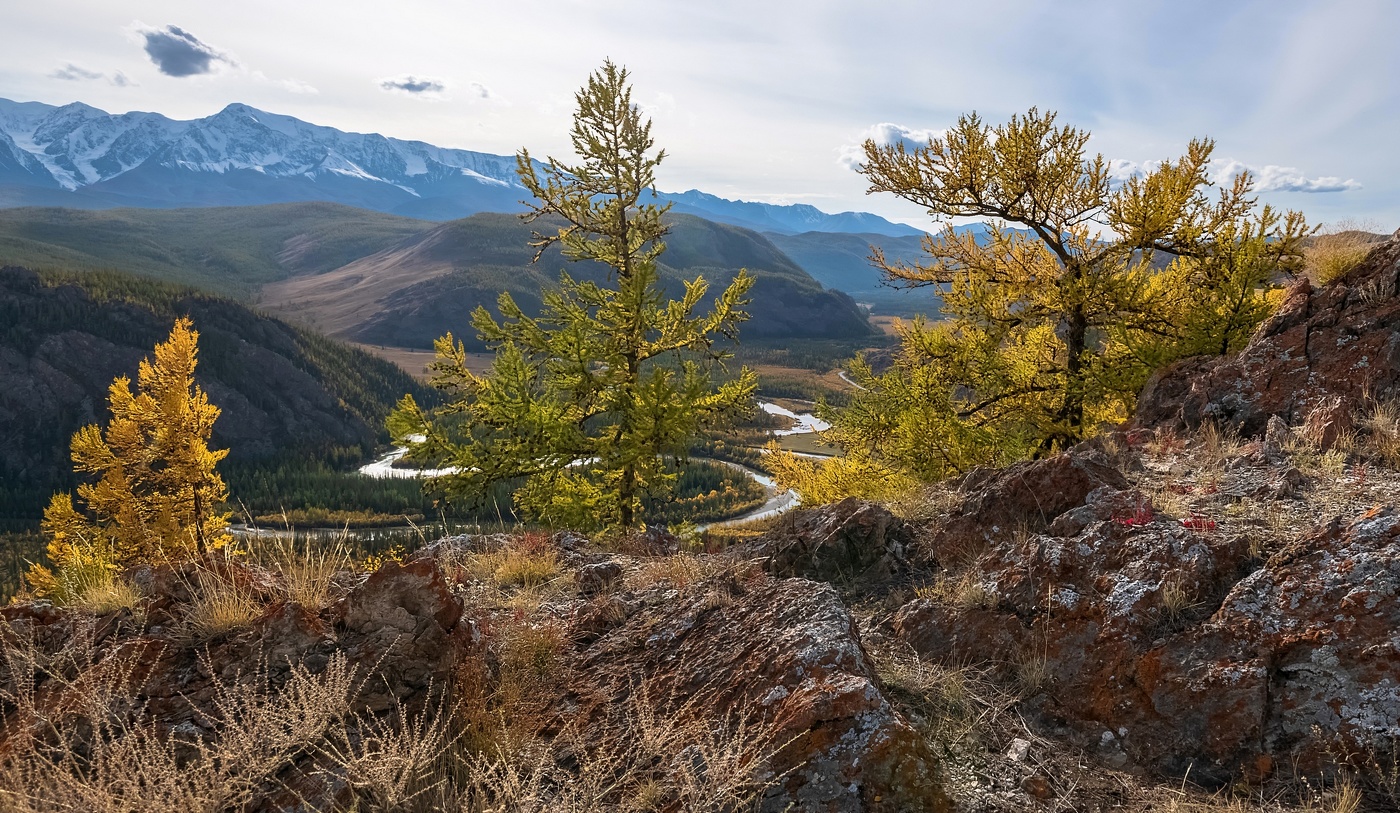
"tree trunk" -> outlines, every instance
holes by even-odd
[[[198,483],[193,490],[193,508],[195,533],[196,539],[197,551],[201,556],[207,552],[207,546],[204,534],[203,523],[203,519],[202,502]]]
[[[1082,309],[1076,308],[1067,315],[1064,338],[1067,354],[1065,371],[1066,375],[1064,400],[1055,417],[1060,427],[1048,436],[1042,446],[1042,451],[1047,452],[1070,445],[1082,439],[1084,416],[1084,393],[1083,389],[1084,359],[1087,348],[1088,324]]]

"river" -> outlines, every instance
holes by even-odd
[[[718,460],[712,461],[741,471],[751,479],[763,486],[768,497],[764,504],[753,510],[732,518],[702,525],[700,529],[733,525],[776,516],[800,505],[800,496],[793,489],[782,489],[768,476],[738,464]],[[397,478],[434,477],[452,473],[456,469],[415,469],[394,466],[408,451],[401,446],[359,469],[359,473],[376,479]],[[772,435],[781,436],[825,431],[830,425],[809,413],[793,411],[772,403],[760,401],[757,405],[767,413],[790,418],[796,423],[788,429],[773,430]],[[822,457],[798,452],[803,457]]]

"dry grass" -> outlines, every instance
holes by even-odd
[[[1040,693],[1050,683],[1052,672],[1045,653],[1043,649],[1031,648],[1019,654],[1014,664],[1018,699],[1026,699]]]
[[[1189,613],[1201,604],[1195,600],[1194,592],[1180,579],[1169,579],[1161,587],[1159,596],[1160,604],[1160,621],[1168,626],[1173,627],[1181,623]]]
[[[211,733],[189,737],[154,724],[148,708],[133,697],[141,662],[139,651],[115,658],[100,656],[88,636],[52,656],[7,627],[0,650],[0,699],[11,711],[0,723],[0,810],[11,813],[69,810],[90,813],[208,813],[254,807],[269,793],[297,793],[299,775],[345,785],[351,795],[346,810],[403,811],[622,813],[649,810],[747,811],[778,777],[768,766],[785,745],[771,725],[736,717],[714,718],[705,714],[705,692],[690,698],[660,697],[644,682],[628,693],[630,699],[605,709],[609,717],[600,727],[569,722],[552,740],[535,738],[530,722],[501,713],[497,719],[510,736],[467,744],[458,705],[435,693],[421,712],[398,706],[377,717],[350,711],[367,681],[339,654],[317,675],[295,665],[278,686],[264,668],[212,686]],[[515,630],[503,648],[503,667],[525,683],[548,678],[553,651],[563,644],[559,629]],[[322,804],[307,798],[305,809],[320,809]],[[471,682],[479,686],[488,675],[478,672]],[[218,673],[210,663],[201,671]]]
[[[87,585],[71,603],[75,608],[102,615],[124,609],[135,612],[141,609],[143,597],[139,589],[130,583],[118,577],[113,577],[106,580],[99,580]]]
[[[499,586],[506,587],[511,586],[529,588],[541,586],[553,579],[559,572],[557,553],[552,549],[536,551],[515,547],[508,547],[501,555],[492,577]]]
[[[146,709],[132,693],[140,653],[98,660],[91,649],[80,645],[67,655],[69,671],[44,670],[50,680],[59,682],[63,691],[42,693],[48,702],[39,706],[35,681],[43,654],[23,641],[10,641],[1,652],[11,677],[3,699],[15,707],[5,732],[7,747],[0,759],[0,808],[10,813],[75,810],[91,813],[208,813],[242,808],[298,754],[318,742],[345,713],[355,682],[344,657],[335,657],[320,676],[295,666],[281,691],[269,694],[265,683],[216,684],[213,703],[220,734],[217,740],[166,735],[146,718]]]
[[[1378,462],[1391,468],[1400,469],[1400,399],[1391,398],[1369,402],[1362,415],[1361,426],[1365,433],[1364,450]]]
[[[352,569],[353,561],[344,536],[330,543],[317,542],[309,537],[293,537],[277,538],[254,547],[254,558],[282,577],[289,600],[305,608],[316,611],[329,604],[336,574]]]
[[[265,607],[249,589],[224,576],[208,570],[201,569],[196,572],[191,590],[192,600],[185,609],[184,622],[189,632],[197,638],[209,638],[249,624],[264,612]]]
[[[995,608],[997,601],[997,597],[994,591],[981,581],[975,572],[968,570],[955,575],[946,572],[931,584],[919,586],[915,591],[918,597],[962,610]]]
[[[1345,221],[1330,225],[1324,232],[1313,237],[1304,251],[1306,274],[1314,283],[1327,284],[1343,276],[1361,263],[1374,247],[1378,239],[1376,224]]]
[[[628,589],[641,590],[663,584],[682,590],[705,579],[714,574],[715,565],[702,557],[689,554],[682,553],[643,561],[640,566],[626,575],[624,583]]]

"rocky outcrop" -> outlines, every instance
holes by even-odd
[[[35,601],[0,610],[0,758],[48,715],[73,704],[69,700],[107,664],[117,664],[122,674],[105,678],[132,724],[182,743],[218,741],[228,722],[230,687],[246,685],[293,716],[309,695],[345,693],[336,714],[350,743],[386,720],[404,724],[426,710],[451,709],[453,724],[468,727],[506,707],[513,734],[534,739],[549,757],[534,767],[564,780],[588,764],[590,748],[614,755],[636,752],[638,742],[667,740],[651,762],[628,768],[664,776],[683,770],[711,789],[740,786],[760,795],[760,810],[826,813],[949,811],[939,761],[931,746],[887,701],[851,614],[833,587],[800,579],[773,579],[760,569],[720,559],[679,568],[684,577],[639,578],[640,569],[665,566],[670,557],[647,559],[583,549],[577,537],[529,535],[515,539],[498,535],[447,537],[400,564],[391,561],[370,575],[339,573],[324,606],[309,609],[287,599],[290,587],[284,575],[220,555],[182,566],[138,567],[124,574],[143,594],[137,607],[98,615]],[[237,808],[251,811],[348,809],[360,800],[351,768],[334,758],[349,745],[324,744],[313,720],[300,735],[309,738]],[[572,562],[548,602],[526,618],[520,604],[486,602],[501,586],[475,577],[470,562],[494,562],[509,549]],[[201,629],[195,620],[214,580],[251,602],[252,615],[217,630]],[[672,797],[656,810],[739,809],[734,804]],[[23,664],[42,663],[54,674],[37,674]]]
[[[1384,753],[1400,734],[1400,517],[1394,509],[1370,511],[1351,522],[1335,521],[1260,563],[1243,536],[1217,533],[1213,520],[1168,518],[1156,513],[1147,494],[1100,486],[1078,507],[1063,512],[1043,533],[998,538],[965,572],[977,601],[913,600],[886,619],[883,627],[928,658],[951,665],[989,664],[1024,693],[1023,708],[1047,731],[1067,736],[1111,764],[1140,766],[1161,773],[1221,783],[1243,775],[1259,778],[1278,768],[1316,773],[1334,762],[1338,754]]]
[[[774,782],[763,798],[760,810],[835,813],[839,811],[947,811],[938,762],[928,743],[896,713],[883,695],[851,615],[832,586],[797,579],[747,581],[721,580],[706,590],[656,590],[614,597],[618,625],[593,640],[578,656],[567,692],[554,704],[557,717],[586,720],[584,741],[595,742],[629,734],[627,722],[619,722],[616,713],[645,684],[647,695],[641,700],[659,716],[679,721],[698,720],[710,727],[742,725],[775,754],[769,766]]]
[[[926,551],[937,564],[966,558],[997,539],[1010,536],[1017,530],[1032,530],[1044,528],[1065,512],[1082,504],[1090,493],[1105,486],[1117,489],[1128,488],[1128,482],[1101,452],[1086,446],[1040,460],[1018,463],[1001,470],[975,469],[962,479],[958,489],[966,496],[952,514],[930,528]]]
[[[915,539],[912,527],[885,508],[854,498],[848,498],[838,503],[789,513],[781,518],[774,528],[746,545],[738,553],[743,556],[763,559],[768,572],[780,576],[799,576],[840,583],[882,581],[904,575]]]
[[[1206,421],[1237,429],[1246,436],[1261,434],[1270,416],[1278,415],[1291,426],[1311,422],[1333,424],[1369,397],[1382,398],[1400,394],[1400,238],[1393,238],[1374,249],[1361,265],[1341,279],[1316,290],[1306,279],[1299,280],[1288,291],[1278,311],[1262,325],[1238,356],[1220,359],[1189,358],[1159,371],[1141,394],[1133,422],[1135,426],[1193,428]],[[1335,429],[1323,433],[1335,438]]]

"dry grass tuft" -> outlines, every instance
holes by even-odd
[[[107,580],[100,580],[86,586],[72,603],[75,608],[91,612],[97,615],[103,615],[125,609],[135,612],[141,610],[142,595],[139,589],[132,584],[118,577],[113,577]]]
[[[1379,463],[1394,469],[1400,469],[1400,398],[1390,398],[1371,402],[1363,413],[1361,425],[1365,433],[1364,450]]]
[[[962,610],[981,609],[993,609],[997,603],[997,597],[994,591],[980,580],[975,572],[969,570],[956,575],[945,573],[931,584],[920,586],[915,591],[917,597]]]
[[[254,547],[253,552],[254,558],[282,577],[289,600],[305,608],[316,611],[330,604],[335,575],[350,570],[354,564],[345,535],[329,543],[323,543],[308,537],[282,537]]]
[[[1304,251],[1306,274],[1315,283],[1326,284],[1340,278],[1358,266],[1376,245],[1376,224],[1344,221],[1332,225],[1322,233],[1314,236]]]
[[[495,582],[502,587],[518,587],[531,588],[541,586],[552,580],[559,572],[558,555],[552,548],[537,552],[513,546],[505,549],[501,554],[492,576]]]
[[[704,580],[713,573],[714,568],[702,557],[684,553],[672,555],[643,561],[637,569],[627,574],[624,581],[626,588],[634,590],[641,590],[662,584],[666,584],[676,589],[683,590]]]
[[[199,638],[209,638],[245,626],[261,615],[266,608],[249,589],[224,576],[201,568],[195,575],[195,583],[191,588],[192,600],[185,610],[184,622],[190,633]]]

